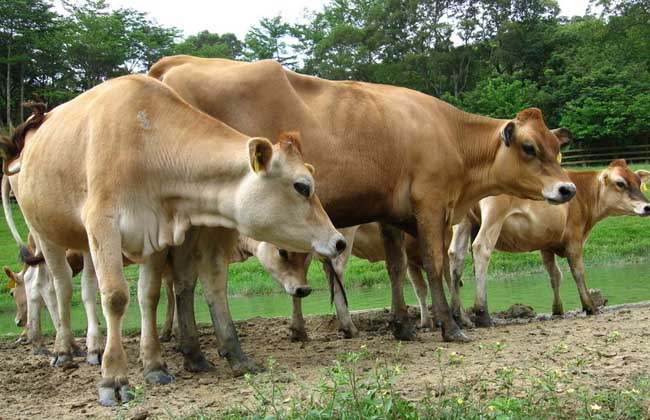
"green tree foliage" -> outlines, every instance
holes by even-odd
[[[287,38],[291,35],[291,27],[288,23],[284,22],[281,16],[276,16],[272,18],[263,18],[258,25],[250,29],[245,38],[246,48],[245,57],[250,60],[273,59],[288,66],[295,65],[297,56],[291,53],[291,49],[287,42]]]
[[[242,58],[244,44],[233,34],[229,33],[221,35],[207,31],[202,31],[195,35],[190,36],[186,39],[173,47],[171,52],[175,54],[184,54],[202,57],[224,58],[237,59]]]

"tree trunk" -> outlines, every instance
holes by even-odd
[[[24,64],[25,63],[21,62],[20,67],[20,105],[19,103],[20,109],[20,122],[21,124],[24,120],[24,107],[21,105],[25,102],[24,95]]]
[[[11,51],[11,47],[10,43],[7,47],[7,56],[6,79],[6,115],[7,125],[10,130],[12,128],[11,117],[11,96],[10,92],[11,84],[11,72],[10,74],[11,68],[10,63]]]

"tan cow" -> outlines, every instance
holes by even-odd
[[[65,249],[81,249],[84,254],[84,274],[97,277],[107,326],[107,341],[102,361],[99,400],[104,406],[131,399],[127,377],[127,362],[121,339],[121,322],[129,301],[129,289],[122,272],[122,253],[141,264],[138,295],[142,313],[141,349],[145,375],[150,382],[163,383],[171,380],[161,356],[155,321],[161,278],[169,246],[180,245],[193,225],[209,226],[222,235],[213,246],[225,251],[232,249],[236,230],[255,238],[272,242],[296,251],[314,251],[333,257],[346,246],[342,236],[335,230],[316,197],[311,170],[303,160],[297,135],[283,135],[274,147],[267,139],[248,137],[190,106],[168,87],[150,77],[133,75],[105,82],[39,118],[41,126],[3,148],[8,170],[19,167],[20,190],[16,195],[26,220],[54,278],[61,321],[55,343],[55,356],[65,359],[71,359],[70,301],[71,271],[65,259]],[[222,259],[203,262],[200,268],[222,263]],[[23,143],[24,149],[18,163],[16,159]]]
[[[562,274],[555,260],[555,256],[566,257],[579,292],[583,310],[590,314],[598,312],[588,292],[584,279],[583,248],[590,232],[597,222],[609,216],[627,215],[650,216],[650,203],[640,190],[641,183],[650,181],[650,172],[645,170],[630,171],[624,160],[615,160],[605,170],[591,171],[567,171],[569,177],[577,188],[576,197],[568,204],[555,206],[505,195],[485,198],[474,208],[465,221],[454,228],[454,234],[449,253],[454,285],[453,290],[456,295],[472,230],[479,231],[472,245],[476,280],[476,295],[474,308],[479,326],[491,325],[486,296],[486,278],[490,255],[494,249],[510,252],[526,252],[539,250],[545,267],[549,274],[554,294],[552,310],[556,316],[564,313],[559,291]],[[456,298],[454,311],[462,311],[460,299]]]
[[[568,141],[569,132],[561,128],[553,132],[546,127],[540,110],[533,108],[522,110],[513,120],[493,119],[467,113],[433,97],[405,88],[349,81],[329,81],[284,70],[279,63],[268,60],[252,63],[184,56],[162,58],[150,70],[149,75],[163,81],[196,107],[240,130],[258,135],[272,136],[289,128],[301,130],[305,138],[303,145],[304,155],[316,164],[319,193],[328,214],[339,228],[381,220],[393,297],[394,335],[399,338],[411,337],[401,283],[406,264],[402,251],[402,235],[395,227],[417,235],[420,239],[437,317],[442,323],[442,337],[449,341],[465,341],[469,339],[453,319],[442,286],[443,263],[446,257],[445,243],[451,236],[451,225],[459,222],[473,205],[486,196],[507,193],[531,199],[560,203],[567,201],[575,194],[575,188],[561,169],[557,159],[561,144]],[[175,275],[176,281],[191,281],[192,276]],[[187,301],[185,309],[188,313],[194,310]],[[189,340],[197,347],[198,338]]]

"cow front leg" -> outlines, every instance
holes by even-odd
[[[81,295],[87,318],[87,333],[86,340],[87,352],[86,359],[88,364],[95,365],[100,365],[101,361],[101,355],[103,352],[103,336],[99,326],[99,321],[96,309],[96,299],[98,292],[98,283],[90,252],[83,252],[83,259],[84,265],[81,277]]]
[[[484,218],[481,227],[472,245],[475,273],[476,288],[475,301],[473,311],[476,316],[476,325],[480,327],[487,327],[492,326],[492,322],[487,301],[487,289],[486,285],[487,279],[487,275],[491,254],[498,240],[501,230],[503,222],[499,220],[492,222],[489,216]]]
[[[102,357],[101,368],[102,378],[99,384],[99,403],[104,406],[113,406],[121,402],[127,402],[133,398],[129,388],[127,356],[123,346],[121,332],[122,321],[128,307],[129,299],[129,287],[122,270],[123,262],[121,249],[122,243],[116,217],[110,214],[102,215],[102,211],[112,207],[100,202],[88,207],[86,214],[91,215],[86,222],[90,250],[98,279],[103,311],[106,320],[107,334],[106,346]]]
[[[167,309],[165,321],[160,336],[160,342],[170,342],[172,337],[174,325],[177,318],[175,315],[175,296],[173,286],[173,275],[170,266],[163,275],[163,282],[166,294],[167,304]]]
[[[407,267],[407,259],[404,244],[404,233],[394,227],[383,224],[380,224],[386,260],[386,265],[391,284],[391,303],[392,315],[391,326],[394,337],[399,340],[412,340],[415,336],[415,331],[408,317],[408,311],[403,292],[403,283]]]
[[[156,320],[156,313],[160,295],[161,279],[167,255],[166,251],[152,254],[145,263],[140,264],[138,284],[138,298],[141,315],[141,352],[145,381],[154,384],[167,384],[173,381],[173,376],[169,373],[166,365],[162,358]]]
[[[584,268],[582,254],[582,246],[576,246],[567,248],[567,257],[572,274],[577,287],[582,305],[582,309],[589,315],[597,314],[599,311],[588,292],[584,276]]]
[[[427,285],[422,273],[422,271],[419,265],[409,263],[408,268],[408,276],[416,293],[418,299],[420,310],[420,328],[424,329],[433,330],[434,328],[434,323],[428,308],[427,299],[428,294]]]
[[[190,372],[197,372],[210,371],[215,369],[214,365],[206,359],[201,350],[195,317],[194,306],[195,289],[197,276],[197,262],[194,255],[196,251],[198,235],[198,228],[191,228],[186,234],[183,244],[171,249],[171,269],[173,280],[173,288],[176,298],[176,317],[178,324],[178,347],[184,358],[184,369]]]
[[[45,241],[41,241],[41,248],[50,272],[54,280],[54,286],[58,310],[58,317],[59,321],[54,346],[53,358],[51,362],[52,366],[59,367],[73,361],[73,349],[74,338],[71,328],[70,308],[71,304],[72,288],[72,271],[67,261],[66,256],[65,249]]]
[[[422,207],[417,209],[418,237],[425,270],[427,272],[433,305],[437,321],[441,324],[443,341],[452,342],[468,342],[472,339],[460,328],[453,318],[451,311],[445,296],[443,284],[443,275],[445,248],[445,234],[447,230],[446,221],[446,213],[444,208],[432,208],[423,203]],[[426,203],[436,203],[435,197],[427,197]]]
[[[359,334],[358,330],[352,319],[346,299],[343,287],[343,275],[345,263],[340,260],[343,256],[342,255],[333,260],[327,260],[323,261],[323,267],[328,277],[332,295],[333,302],[335,306],[340,331],[343,332],[345,338],[356,338]],[[345,254],[351,247],[350,243],[346,249]]]
[[[463,307],[460,295],[460,288],[462,284],[462,274],[471,234],[471,224],[465,219],[461,224],[454,226],[452,232],[447,231],[447,235],[451,236],[451,241],[448,247],[448,251],[445,257],[445,262],[444,273],[451,296],[451,300],[452,312],[456,321],[463,327],[473,328],[474,324],[468,316]]]
[[[560,316],[564,314],[563,306],[560,294],[560,287],[562,278],[562,274],[556,261],[555,255],[553,252],[546,250],[542,250],[541,254],[544,265],[549,275],[554,296],[552,308],[552,314]]]
[[[293,305],[292,318],[292,322],[290,328],[290,340],[293,342],[305,342],[309,340],[306,328],[302,310],[302,298],[294,296],[292,298]]]

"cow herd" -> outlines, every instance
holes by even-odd
[[[141,356],[146,381],[157,385],[171,382],[159,341],[175,335],[187,371],[203,371],[213,368],[201,350],[193,313],[196,279],[201,280],[221,355],[228,360],[235,376],[260,370],[241,348],[227,302],[227,265],[254,256],[293,298],[291,340],[308,339],[300,301],[310,293],[306,271],[313,258],[321,260],[329,279],[338,318],[345,337],[357,336],[343,287],[343,271],[350,254],[372,261],[385,260],[392,291],[392,332],[398,340],[413,337],[402,289],[407,272],[419,299],[423,329],[439,324],[444,341],[469,342],[463,327],[491,325],[484,282],[492,249],[516,252],[540,250],[554,290],[553,313],[564,313],[558,292],[561,276],[554,257],[567,257],[585,312],[597,313],[585,284],[581,249],[595,223],[610,215],[650,215],[650,203],[640,191],[650,172],[630,169],[619,159],[602,171],[566,171],[560,167],[560,147],[569,142],[571,133],[565,128],[548,129],[538,108],[524,109],[508,121],[466,113],[436,98],[404,88],[351,81],[330,81],[294,73],[269,60],[251,63],[173,55],[154,64],[147,75],[131,75],[110,80],[45,113],[42,106],[33,105],[33,115],[0,145],[3,161],[2,195],[5,215],[26,264],[19,274],[7,269],[18,310],[16,324],[26,327],[26,337],[37,353],[47,353],[40,331],[40,310],[45,304],[57,329],[51,365],[64,366],[81,352],[70,329],[72,276],[81,271],[82,298],[87,315],[86,360],[101,367],[98,402],[109,407],[132,398],[120,326],[129,302],[129,287],[123,273],[124,264],[139,263],[138,298],[141,314]],[[459,297],[463,264],[471,238],[478,284],[473,321],[463,310]],[[8,191],[12,189],[31,233],[25,245],[13,224]],[[163,280],[168,291],[169,311],[163,330],[158,332],[156,310]],[[95,307],[98,290],[107,327],[105,341]],[[447,281],[451,305],[444,294],[443,279]],[[433,315],[426,303],[430,291]]]

